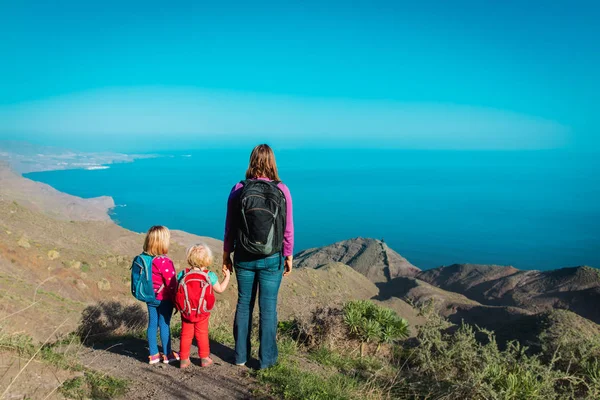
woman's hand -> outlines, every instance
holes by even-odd
[[[231,258],[231,253],[227,252],[224,252],[223,255],[223,265],[222,270],[225,275],[225,271],[228,271],[229,273],[233,272],[233,266]]]
[[[283,276],[287,276],[291,273],[292,269],[293,260],[293,256],[286,256],[284,262],[284,271]]]

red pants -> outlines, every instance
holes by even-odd
[[[191,345],[194,337],[196,338],[200,358],[209,358],[210,352],[208,331],[209,321],[209,317],[208,317],[198,322],[187,322],[182,319],[181,341],[180,346],[180,356],[183,361],[190,358]]]

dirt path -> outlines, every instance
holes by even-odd
[[[211,342],[211,356],[215,362],[212,367],[204,368],[199,367],[199,360],[196,347],[192,345],[192,366],[184,370],[178,369],[179,363],[151,365],[147,364],[147,343],[139,339],[129,339],[125,341],[106,343],[89,348],[82,349],[79,357],[83,364],[113,376],[128,379],[132,382],[127,393],[122,397],[130,399],[167,398],[192,399],[248,399],[257,398],[251,393],[257,386],[256,380],[249,376],[247,367],[238,367],[232,364],[233,350],[216,342]],[[174,349],[179,349],[179,342],[174,339],[173,344]]]

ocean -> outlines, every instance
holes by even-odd
[[[456,263],[477,263],[511,265],[521,269],[550,269],[580,265],[600,266],[600,160],[592,154],[547,151],[511,152],[412,151],[389,150],[281,150],[276,153],[281,178],[290,188],[293,198],[297,251],[359,236],[381,239],[415,265],[423,269]],[[47,183],[61,191],[86,198],[104,195],[112,196],[117,204],[111,218],[124,227],[141,233],[155,223],[201,235],[222,239],[227,198],[232,185],[243,179],[249,156],[249,150],[210,150],[163,154],[159,157],[112,165],[108,169],[51,171],[26,174],[28,178]]]

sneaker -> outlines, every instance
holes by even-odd
[[[168,355],[163,355],[163,363],[166,364],[172,363],[180,360],[180,357],[178,352],[173,351],[167,356]]]
[[[180,369],[184,369],[190,366],[191,364],[191,363],[190,359],[180,360]]]
[[[202,358],[201,361],[201,367],[208,367],[212,365],[213,364],[213,360],[209,357],[205,358]]]
[[[162,354],[158,353],[157,354],[149,356],[149,364],[155,364],[160,362],[161,360],[161,355]]]

